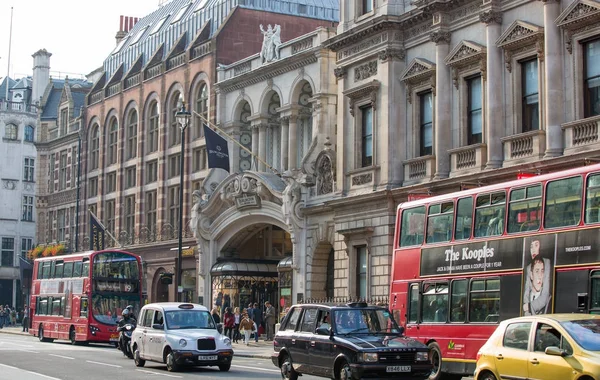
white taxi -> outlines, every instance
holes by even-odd
[[[168,371],[178,371],[182,365],[205,366],[218,366],[221,371],[229,371],[233,356],[233,351],[230,338],[224,336],[217,330],[217,326],[207,308],[201,305],[188,303],[152,303],[144,306],[140,312],[137,326],[132,335],[131,346],[136,366],[143,367],[146,361],[154,361],[166,364]]]

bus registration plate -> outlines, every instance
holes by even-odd
[[[111,342],[118,341],[119,339],[119,334],[111,334],[110,339]]]
[[[386,368],[386,372],[390,373],[391,372],[411,372],[411,366],[387,366]]]
[[[218,357],[217,355],[214,355],[210,356],[198,356],[198,360],[201,361],[213,361],[218,359]]]

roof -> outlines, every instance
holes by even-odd
[[[199,310],[208,311],[208,310],[205,306],[198,304],[189,303],[167,302],[158,302],[154,303],[150,303],[146,305],[145,304],[143,308],[152,307],[160,308],[166,311],[173,310],[187,310],[185,309],[179,308],[179,306],[184,304],[188,305],[192,305],[194,306],[193,310]]]
[[[8,80],[8,83],[9,89],[13,87],[16,83],[17,82],[9,77],[5,77],[0,84],[0,99],[6,99],[6,84]]]
[[[510,319],[504,320],[503,323],[512,323],[516,321],[525,321],[543,319],[548,319],[553,320],[557,322],[561,322],[576,321],[594,319],[600,320],[600,315],[589,314],[583,313],[558,313],[556,314],[546,314],[531,316],[518,317]]]
[[[23,77],[10,88],[15,89],[24,89],[31,88],[32,86],[32,81],[31,77]]]
[[[236,7],[336,22],[339,20],[339,0],[263,0],[259,1],[237,0],[173,0],[138,21],[121,42],[110,54],[104,63],[105,76],[108,80],[123,63],[125,73],[141,54],[144,66],[160,46],[164,44],[163,52],[169,52],[185,33],[186,48],[190,45],[200,29],[210,20],[210,38],[227,19]]]
[[[59,108],[62,93],[66,80],[60,79],[53,79],[50,83],[52,87],[43,108],[41,119],[46,120],[50,120],[58,118]],[[83,107],[85,102],[85,96],[92,86],[92,83],[81,79],[68,79],[68,84],[72,90],[72,94],[74,105],[74,109],[73,116],[76,117],[80,116],[81,107]]]

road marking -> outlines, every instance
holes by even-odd
[[[87,363],[102,365],[107,366],[119,368],[122,368],[122,366],[118,365],[111,364],[99,362],[86,360]]]
[[[49,376],[39,373],[27,370],[22,369],[17,367],[10,366],[2,364],[0,364],[0,367],[10,368],[10,369],[23,371],[31,374],[35,375],[51,380],[61,380],[61,379]]]
[[[53,354],[49,354],[47,355],[51,356],[67,359],[74,360],[74,358],[72,357],[65,356]]]
[[[176,378],[182,378],[182,376],[179,376],[162,373],[155,372],[147,370],[136,369],[136,371],[137,371],[141,372],[155,375],[159,375]]]
[[[262,371],[266,371],[271,372],[280,373],[280,370],[269,369],[256,367],[246,366],[236,365],[232,365],[232,367],[242,368],[249,369],[253,369]]]
[[[41,352],[29,350],[23,349],[19,349],[19,351],[31,353],[38,354]]]

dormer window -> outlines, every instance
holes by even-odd
[[[171,22],[171,24],[178,22],[183,16],[189,8],[191,4],[192,3],[189,3],[181,8]]]
[[[134,45],[135,44],[139,41],[146,31],[148,27],[147,25],[146,27],[142,28],[135,36],[133,40],[132,40],[130,45]]]
[[[170,14],[166,16],[165,16],[158,21],[153,27],[150,33],[150,35],[156,34],[161,28],[170,15]]]

